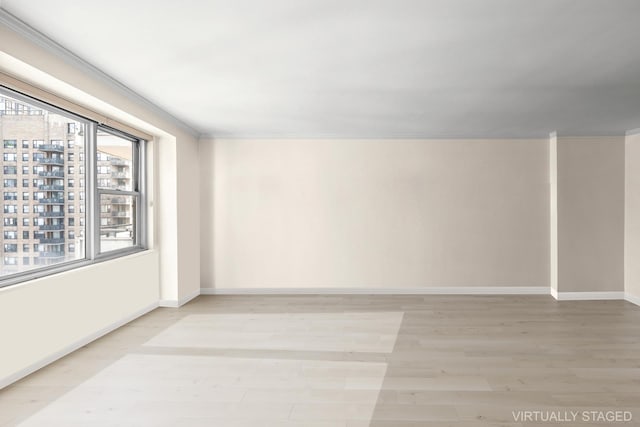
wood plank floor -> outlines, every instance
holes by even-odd
[[[179,309],[159,309],[81,349],[0,392],[0,426],[162,426],[273,426],[362,427],[457,426],[640,425],[640,308],[624,301],[556,301],[547,296],[357,296],[202,296]],[[578,412],[575,422],[543,418],[522,418],[527,410],[533,417],[566,417]],[[634,417],[626,422],[597,418],[616,414]]]

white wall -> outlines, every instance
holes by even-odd
[[[204,287],[228,288],[320,288],[324,287],[373,288],[405,288],[479,286],[549,286],[549,237],[548,140],[202,140],[200,145],[202,188],[202,281]]]
[[[640,304],[640,134],[626,136],[625,151],[625,236],[624,290],[627,297],[631,297],[636,303]]]
[[[148,201],[151,251],[0,289],[0,332],[2,351],[0,367],[0,387],[24,374],[34,367],[60,355],[64,350],[146,310],[157,305],[160,298],[168,305],[178,305],[199,290],[199,210],[187,199],[198,194],[197,169],[192,163],[197,159],[197,138],[186,130],[147,104],[114,87],[108,80],[81,67],[72,58],[66,57],[36,37],[0,25],[0,71],[148,133],[155,137],[150,152],[153,162],[150,166],[150,189]],[[185,186],[192,186],[191,191],[184,191]],[[148,64],[150,71],[155,64]]]
[[[89,336],[134,314],[139,314],[158,305],[159,290],[158,283],[159,259],[157,251],[148,251],[127,257],[109,261],[21,284],[0,289],[0,336],[2,340],[0,371],[0,388],[19,378],[50,357],[69,350]]]
[[[625,178],[624,137],[604,137],[574,138],[560,137],[557,142],[558,265],[558,292],[600,292],[623,291],[624,275],[624,182]]]

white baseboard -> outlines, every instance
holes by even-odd
[[[627,293],[624,295],[624,299],[629,302],[634,304],[640,306],[640,297],[638,297]]]
[[[550,287],[550,292],[551,296],[557,300],[559,299],[558,293],[557,289],[551,288]]]
[[[174,308],[178,308],[187,303],[201,294],[201,288],[195,291],[179,300],[159,300],[159,306],[161,307]]]
[[[129,315],[124,318],[109,325],[77,341],[31,365],[11,375],[0,379],[0,390],[9,385],[46,366],[82,347],[115,330],[158,307],[158,303],[154,303]]]
[[[549,295],[549,287],[513,287],[436,287],[414,288],[220,288],[201,288],[200,295],[319,295],[434,295]]]
[[[620,291],[613,291],[611,292],[557,292],[557,296],[556,299],[560,301],[567,301],[571,300],[575,301],[584,300],[623,300],[625,296],[624,292]]]

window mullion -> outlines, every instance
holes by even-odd
[[[87,206],[86,210],[88,218],[85,222],[86,228],[86,251],[87,258],[94,260],[98,253],[99,231],[99,226],[96,222],[99,217],[99,196],[97,190],[96,157],[97,158],[96,148],[97,134],[97,127],[95,123],[91,122],[88,126],[86,145],[87,143],[85,161],[86,200]]]

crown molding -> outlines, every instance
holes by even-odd
[[[6,27],[21,36],[61,58],[67,63],[82,71],[82,72],[103,83],[116,92],[132,100],[142,106],[196,138],[200,137],[200,132],[194,127],[186,123],[173,115],[90,63],[64,47],[44,34],[30,26],[26,23],[2,8],[0,2],[0,25]]]

